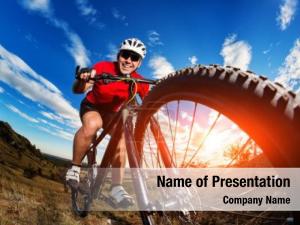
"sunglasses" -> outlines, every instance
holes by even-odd
[[[141,57],[140,56],[140,55],[134,52],[130,51],[121,51],[120,54],[121,57],[125,59],[131,58],[132,61],[135,62],[139,61]]]

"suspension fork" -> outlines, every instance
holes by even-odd
[[[133,182],[136,195],[137,196],[138,206],[144,209],[148,208],[150,211],[151,205],[148,196],[148,192],[146,187],[144,175],[140,169],[139,166],[140,166],[139,159],[137,155],[137,149],[133,135],[133,129],[132,116],[127,108],[126,107],[123,111],[124,130],[125,136],[126,148],[128,156],[129,165],[130,165]]]

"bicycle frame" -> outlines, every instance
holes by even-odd
[[[130,105],[126,103],[123,107],[121,111],[114,116],[107,127],[94,141],[89,150],[92,150],[92,154],[88,154],[88,161],[90,166],[96,162],[96,156],[97,146],[104,138],[107,134],[113,132],[113,134],[104,153],[104,155],[98,168],[98,172],[95,180],[92,180],[90,184],[90,191],[85,199],[86,206],[83,211],[79,210],[76,204],[72,206],[78,214],[83,217],[86,216],[90,208],[92,201],[98,197],[101,190],[110,167],[111,167],[113,157],[115,154],[117,144],[121,137],[122,131],[124,132],[126,149],[127,154],[130,167],[135,169],[131,171],[134,189],[137,197],[137,205],[144,210],[140,211],[141,217],[145,224],[152,224],[151,220],[149,217],[151,211],[155,211],[155,207],[151,203],[148,197],[148,191],[142,171],[139,168],[141,164],[141,157],[137,150],[137,149],[134,137],[133,121],[133,115],[134,111]],[[151,124],[151,129],[156,138],[155,138],[164,160],[163,162],[166,167],[172,167],[173,163],[165,141],[157,121],[153,117],[150,122]],[[152,84],[156,84],[155,81],[144,79],[136,79],[129,80],[130,84],[129,90],[132,90],[131,86],[134,82],[138,82]],[[108,74],[102,74],[102,76],[94,79],[95,81],[103,79],[114,80],[120,80],[120,78],[112,76]],[[77,193],[76,191],[72,191],[72,199],[76,199]]]
[[[134,169],[131,175],[133,180],[134,189],[137,197],[137,202],[140,207],[144,209],[147,208],[152,211],[150,201],[148,198],[148,195],[146,185],[144,181],[142,172],[138,169],[140,164],[140,160],[136,149],[135,141],[133,135],[133,110],[130,108],[131,106],[126,105],[120,112],[113,117],[107,129],[104,130],[94,142],[90,149],[91,150],[95,151],[97,146],[103,139],[107,134],[114,130],[113,135],[108,144],[103,157],[100,164],[98,168],[98,173],[95,181],[92,187],[92,198],[96,199],[99,195],[101,188],[112,162],[112,157],[116,151],[115,147],[121,136],[121,132],[123,129],[125,136],[126,150],[130,167]],[[115,128],[113,128],[114,124],[117,124]],[[159,134],[159,131],[155,132]]]

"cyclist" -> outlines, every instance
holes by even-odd
[[[113,115],[120,110],[121,106],[131,98],[129,91],[129,84],[125,82],[113,82],[105,83],[102,81],[95,82],[89,79],[101,74],[106,73],[114,75],[138,78],[144,78],[135,71],[141,66],[146,53],[146,48],[141,40],[134,38],[129,38],[122,42],[118,53],[116,62],[110,62],[104,61],[96,63],[91,70],[87,69],[82,69],[79,73],[79,78],[74,82],[73,89],[73,93],[82,93],[91,89],[81,103],[80,110],[80,116],[82,125],[75,135],[73,145],[73,154],[72,167],[67,171],[66,176],[67,185],[78,187],[80,170],[81,170],[81,163],[87,152],[98,130],[106,127]],[[124,189],[122,185],[124,170],[126,159],[126,149],[124,135],[123,131],[118,144],[116,147],[116,152],[113,159],[112,167],[121,169],[114,169],[112,175],[112,180],[110,196],[117,204],[126,205],[133,203],[132,199]],[[149,91],[149,84],[137,84],[137,92],[142,99]]]

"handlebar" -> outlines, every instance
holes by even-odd
[[[128,77],[129,78],[122,76],[114,76],[110,74],[104,73],[100,74],[96,74],[94,78],[90,78],[90,80],[99,81],[99,80],[120,81],[130,81],[139,83],[156,84],[156,81],[154,80],[148,79],[144,79]]]
[[[136,78],[131,77],[119,76],[115,76],[107,73],[104,73],[100,74],[96,74],[94,78],[90,78],[89,80],[98,81],[103,80],[104,82],[107,81],[123,81],[139,83],[151,84],[155,85],[157,82],[156,80]],[[75,73],[75,77],[76,79],[80,79],[79,76],[79,71],[82,72],[83,72],[82,70],[84,70],[84,72],[90,72],[92,70],[88,68],[81,69],[80,71],[80,67],[78,66],[77,65]]]

